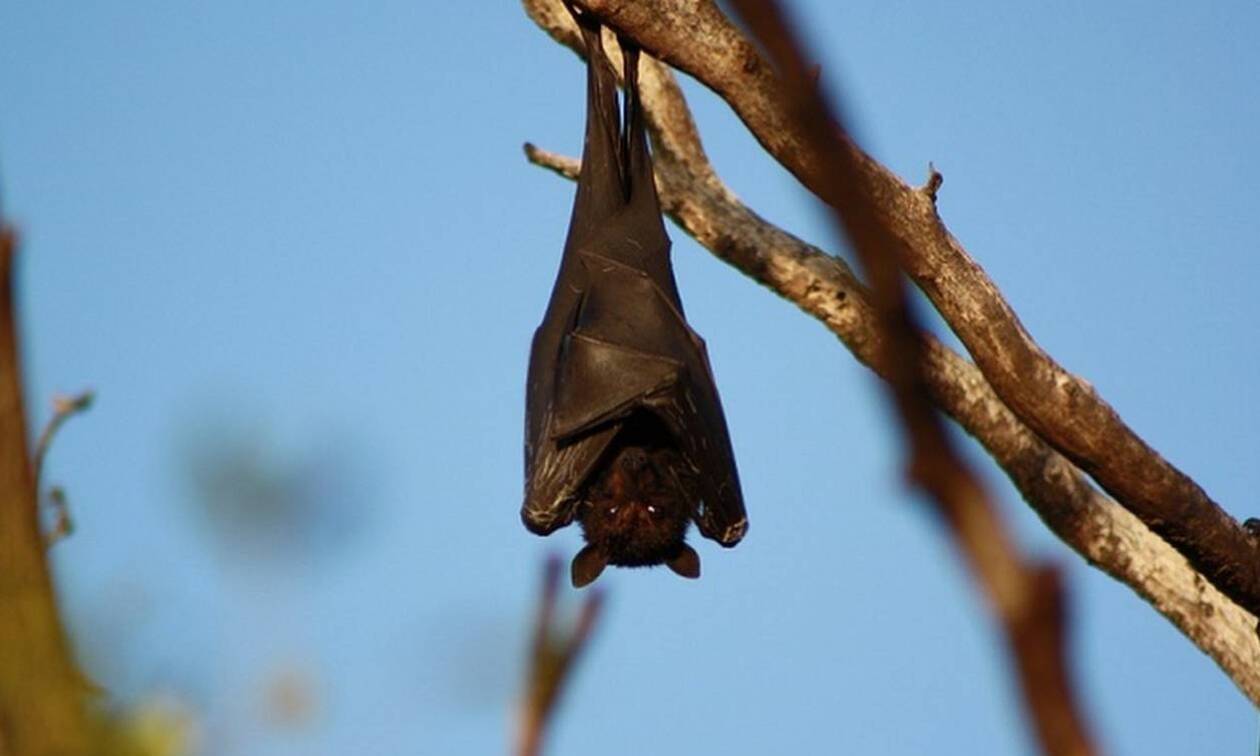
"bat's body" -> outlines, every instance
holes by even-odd
[[[626,118],[621,126],[615,77],[604,56],[597,23],[584,16],[578,18],[588,50],[588,111],[582,168],[562,263],[547,311],[532,343],[527,392],[526,443],[526,493],[521,517],[530,530],[545,535],[578,519],[589,544],[573,561],[573,580],[579,586],[595,579],[606,564],[633,566],[665,563],[685,577],[699,576],[698,556],[683,541],[689,522],[694,519],[702,534],[728,547],[738,543],[746,529],[746,518],[727,429],[703,343],[685,321],[670,262],[670,244],[661,218],[637,88],[637,52],[626,43]]]

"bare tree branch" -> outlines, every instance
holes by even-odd
[[[878,201],[881,217],[905,251],[903,265],[967,347],[996,392],[1026,424],[1095,479],[1122,504],[1177,549],[1209,580],[1251,614],[1260,616],[1260,552],[1243,528],[1192,480],[1149,448],[1088,383],[1064,370],[1028,335],[995,285],[949,233],[936,212],[933,192],[910,187],[848,140],[849,155]],[[583,5],[656,57],[694,76],[728,102],[765,149],[816,194],[830,181],[807,133],[792,117],[791,106],[775,76],[756,49],[710,0],[584,0]]]
[[[1186,560],[1123,508],[1093,488],[1078,469],[1029,431],[994,394],[976,367],[929,336],[924,373],[935,402],[985,447],[1051,529],[1088,561],[1128,585],[1207,653],[1253,702],[1260,706],[1260,640],[1255,635],[1256,618],[1230,601],[1189,566]],[[865,290],[841,259],[835,258],[773,226],[742,205],[714,173],[703,150],[685,102],[671,74],[657,62],[644,57],[640,77],[654,140],[658,187],[665,210],[681,228],[722,259],[823,322],[865,365],[879,371],[879,351],[873,311]],[[573,29],[557,0],[526,0],[526,10],[552,37],[582,54]],[[578,162],[526,145],[530,159],[571,179],[577,176]]]
[[[58,616],[51,578],[45,558],[45,542],[39,527],[34,473],[28,452],[13,295],[12,262],[16,252],[15,234],[0,222],[0,754],[85,754],[90,752],[90,735],[85,703],[88,688],[79,672]]]
[[[557,630],[555,617],[561,583],[561,565],[558,559],[550,557],[545,564],[542,590],[532,639],[528,675],[524,692],[521,699],[515,753],[519,756],[536,756],[540,754],[546,729],[554,714],[563,688],[572,673],[573,666],[588,642],[602,608],[603,594],[597,588],[589,591],[573,629],[564,635]]]

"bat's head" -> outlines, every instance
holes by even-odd
[[[575,586],[580,587],[593,581],[607,564],[630,567],[665,564],[683,577],[698,578],[700,569],[698,554],[683,541],[697,502],[689,468],[669,434],[649,421],[631,420],[619,434],[604,462],[591,479],[579,517],[587,544],[572,562],[572,578]]]

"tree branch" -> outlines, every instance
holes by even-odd
[[[986,448],[1050,528],[1088,561],[1136,591],[1210,656],[1252,701],[1260,706],[1260,642],[1254,632],[1256,618],[1230,601],[1192,569],[1186,560],[1124,509],[1092,487],[1078,469],[1029,431],[1004,405],[972,364],[927,336],[924,375],[935,402]],[[671,74],[657,62],[644,57],[640,75],[646,109],[653,132],[657,181],[665,211],[682,229],[719,257],[824,323],[864,365],[879,371],[879,338],[867,292],[842,260],[831,256],[763,220],[739,201],[714,173],[699,140],[686,103]],[[557,0],[526,0],[526,11],[555,39],[582,54],[576,36]],[[572,179],[577,176],[578,162],[526,145],[529,159]]]
[[[1025,559],[1001,522],[994,500],[955,450],[930,399],[922,372],[923,354],[919,323],[899,266],[904,251],[881,215],[878,199],[849,146],[843,123],[817,85],[817,78],[779,4],[773,0],[732,0],[732,6],[773,60],[792,121],[802,132],[822,178],[813,191],[831,208],[839,231],[849,240],[871,282],[871,296],[876,312],[876,326],[883,339],[880,358],[887,372],[890,395],[906,436],[907,474],[933,504],[1004,631],[1025,704],[1042,749],[1049,754],[1082,756],[1095,753],[1083,713],[1077,702],[1067,660],[1067,633],[1064,592],[1057,568]]]
[[[544,569],[543,585],[534,627],[526,686],[520,704],[515,754],[519,756],[538,756],[548,724],[553,718],[563,688],[572,673],[573,666],[588,642],[602,609],[603,593],[597,589],[589,591],[577,620],[570,633],[562,635],[557,631],[555,617],[561,583],[562,564],[555,557],[547,559]]]
[[[0,754],[84,754],[90,752],[89,724],[84,705],[88,688],[78,670],[59,619],[45,555],[45,542],[39,527],[34,473],[28,451],[13,297],[12,261],[16,253],[16,236],[0,220]]]
[[[1151,449],[1086,382],[1063,369],[1031,339],[995,285],[952,236],[938,217],[932,192],[910,187],[846,138],[844,147],[876,199],[883,220],[905,251],[903,266],[961,339],[996,392],[1027,425],[1096,480],[1123,505],[1188,558],[1197,570],[1251,614],[1260,616],[1260,552],[1245,530],[1194,482]],[[710,0],[583,0],[582,5],[654,56],[695,77],[726,100],[765,149],[817,195],[825,191],[829,178],[807,132],[795,119],[780,82],[757,50]]]

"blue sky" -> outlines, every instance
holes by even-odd
[[[6,211],[25,237],[20,274],[29,392],[42,422],[50,395],[92,386],[100,399],[58,439],[47,473],[68,489],[79,530],[53,553],[67,614],[91,672],[125,702],[172,695],[196,713],[208,754],[502,753],[541,557],[578,548],[577,532],[538,540],[519,525],[524,373],[528,347],[555,273],[573,186],[524,162],[522,141],[576,154],[581,145],[583,68],[509,4],[149,2],[0,4],[0,186]],[[1259,514],[1260,364],[1255,343],[1259,223],[1252,184],[1260,171],[1260,56],[1253,41],[1260,17],[1255,3],[975,3],[964,9],[901,2],[838,4],[797,2],[829,84],[839,88],[867,148],[907,180],[921,181],[931,160],[946,176],[939,204],[949,227],[995,278],[1035,337],[1067,367],[1093,382],[1134,428],[1239,518]],[[826,331],[672,230],[678,279],[692,324],[706,337],[731,429],[751,518],[750,536],[733,552],[699,542],[705,578],[687,583],[664,571],[609,573],[607,618],[575,681],[553,740],[553,753],[1031,753],[997,634],[931,518],[898,481],[898,451],[879,388]],[[1148,606],[1056,542],[994,471],[988,470],[1025,547],[1068,568],[1077,670],[1099,739],[1115,753],[1250,753],[1257,743],[1257,714],[1221,673]],[[763,154],[720,101],[685,81],[716,169],[756,211],[835,250],[824,216],[787,174]],[[301,490],[307,510],[235,522],[204,481],[222,461]],[[285,678],[304,681],[314,712],[297,724],[274,721],[265,693]]]

